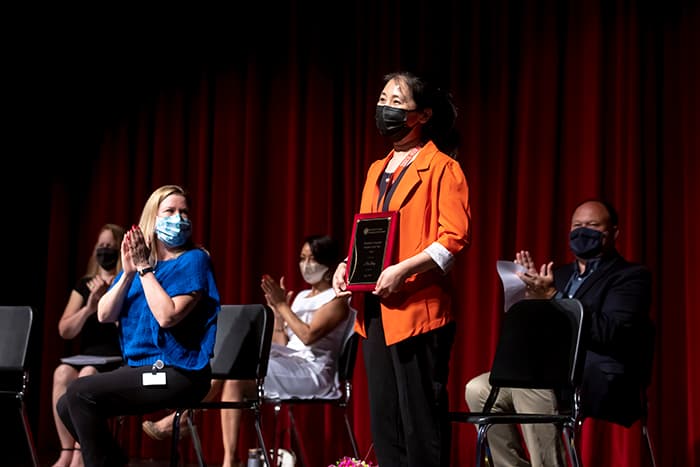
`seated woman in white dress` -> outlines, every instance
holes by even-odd
[[[273,309],[275,317],[273,340],[264,386],[266,398],[291,398],[336,397],[340,395],[337,374],[337,362],[345,340],[352,334],[356,311],[350,307],[348,298],[337,298],[331,284],[332,275],[340,259],[340,251],[337,244],[331,237],[315,235],[305,238],[301,249],[299,265],[304,281],[311,287],[298,293],[292,301],[293,292],[286,290],[283,276],[278,282],[268,275],[263,276],[261,284],[268,305]],[[242,410],[221,410],[221,416],[224,451],[223,467],[235,466],[236,450]],[[238,401],[255,391],[255,381],[231,380],[214,380],[207,399],[213,399],[220,391],[222,400]],[[147,421],[143,423],[144,432],[156,439],[163,439],[170,435],[173,414],[155,422]]]

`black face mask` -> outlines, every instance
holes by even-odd
[[[599,255],[602,251],[603,232],[585,227],[580,227],[570,232],[570,248],[576,257],[583,259],[590,259]]]
[[[398,141],[405,137],[413,129],[406,124],[409,111],[402,109],[385,105],[377,105],[375,114],[376,124],[380,134],[388,138],[392,141]]]
[[[117,264],[119,256],[119,250],[107,247],[105,247],[96,249],[96,261],[102,268],[106,270],[110,270],[114,268]]]

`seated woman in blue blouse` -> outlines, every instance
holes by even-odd
[[[211,372],[209,361],[213,351],[220,300],[208,252],[192,244],[187,192],[177,185],[166,185],[155,190],[145,204],[139,224],[127,232],[121,245],[122,272],[98,303],[98,317],[101,322],[119,322],[120,340],[126,365],[118,369],[81,378],[72,383],[57,403],[57,410],[63,422],[79,443],[86,466],[124,466],[129,460],[112,435],[107,421],[110,417],[127,414],[143,414],[181,404],[196,403],[206,395],[210,387]]]

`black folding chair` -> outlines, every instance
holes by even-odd
[[[354,435],[354,431],[349,419],[348,408],[352,392],[352,381],[359,341],[359,335],[353,332],[346,340],[339,356],[338,367],[338,379],[342,394],[336,398],[299,398],[267,399],[266,402],[273,404],[275,416],[275,434],[277,434],[278,417],[282,406],[286,406],[290,425],[293,434],[299,447],[300,460],[305,467],[310,466],[301,436],[297,428],[293,413],[292,407],[300,405],[322,405],[338,407],[342,409],[347,433],[355,458],[359,458],[357,443]],[[277,456],[277,449],[274,449],[274,456]]]
[[[28,306],[0,306],[0,395],[4,404],[10,405],[17,409],[21,420],[29,454],[33,466],[37,467],[39,464],[26,410],[25,398],[29,374],[25,364],[34,311]],[[13,456],[21,451],[14,445]],[[5,457],[4,462],[14,462]]]
[[[576,299],[558,300],[523,300],[515,303],[503,316],[500,335],[489,378],[491,390],[482,412],[450,412],[449,419],[454,422],[475,424],[477,428],[476,465],[480,466],[487,461],[487,433],[490,427],[496,424],[556,424],[566,437],[569,456],[573,466],[580,465],[575,443],[576,427],[578,418],[576,401],[585,352],[581,344],[584,314],[582,304]],[[551,389],[557,394],[567,393],[571,395],[566,408],[557,414],[491,412],[501,387],[514,388]]]
[[[261,425],[261,408],[263,401],[263,384],[267,370],[274,324],[274,316],[270,307],[260,304],[247,304],[243,305],[222,305],[218,318],[214,355],[211,361],[213,379],[256,380],[256,396],[238,402],[228,401],[203,401],[196,404],[177,408],[173,420],[171,454],[171,466],[176,467],[178,463],[178,445],[181,417],[184,412],[202,409],[248,409],[254,412],[256,434],[267,465],[271,465],[268,451],[265,445]],[[187,419],[198,461],[200,466],[205,466],[198,434],[190,416]]]
[[[649,404],[647,391],[651,383],[651,376],[653,368],[653,362],[655,350],[655,341],[656,329],[650,321],[643,331],[640,348],[640,364],[641,378],[639,392],[639,403],[642,410],[639,419],[641,431],[642,441],[646,448],[650,463],[652,467],[657,466],[652,442],[648,427],[648,420]],[[577,399],[575,400],[578,417],[576,428],[576,439],[580,437],[585,419],[580,407],[581,401]],[[626,425],[618,424],[621,427]]]

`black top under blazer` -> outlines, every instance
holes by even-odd
[[[583,416],[606,420],[629,427],[641,416],[644,410],[641,392],[649,384],[654,346],[654,329],[649,316],[651,297],[651,275],[647,268],[641,265],[628,262],[615,251],[612,255],[602,258],[600,264],[581,285],[572,298],[579,299],[584,306],[587,332],[585,336],[587,351],[581,389],[581,407]],[[564,291],[570,277],[574,273],[575,261],[554,270],[555,287],[560,291]]]

